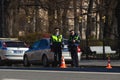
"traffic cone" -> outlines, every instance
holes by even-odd
[[[112,67],[110,63],[110,57],[108,57],[108,62],[106,68],[108,69],[112,69]]]
[[[63,55],[62,58],[60,68],[67,68],[65,62]]]

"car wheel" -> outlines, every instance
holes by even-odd
[[[44,67],[48,67],[49,66],[48,61],[48,60],[47,56],[44,55],[42,59],[42,63]]]
[[[30,65],[29,60],[28,62],[28,57],[26,56],[24,56],[23,64],[25,67],[29,67]]]

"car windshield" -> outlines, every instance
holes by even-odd
[[[9,47],[26,47],[25,43],[23,42],[5,42],[6,46]]]

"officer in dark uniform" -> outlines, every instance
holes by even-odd
[[[60,33],[60,29],[59,28],[55,28],[55,35],[54,33],[51,37],[51,46],[54,52],[55,52],[54,57],[54,61],[53,66],[57,66],[58,63],[60,67],[62,55],[62,48],[63,44],[62,43],[63,39],[61,34]]]
[[[73,31],[75,30],[71,30],[70,33],[70,35],[68,41],[68,47],[71,54],[72,62],[72,66],[74,67],[78,67],[78,55],[77,52],[78,54],[77,49],[78,44],[79,46],[80,39],[78,35]]]

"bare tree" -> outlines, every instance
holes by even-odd
[[[3,27],[8,26],[4,29],[6,30],[5,34],[6,32],[5,36],[12,36],[17,33],[18,30],[16,29],[19,28],[15,25],[17,25],[17,15],[16,17],[17,13],[18,9],[17,11],[18,7],[18,0],[14,0],[14,2],[10,0],[7,0],[5,3],[6,10],[5,11],[5,26]],[[16,7],[16,5],[17,5],[17,6]]]
[[[91,34],[91,30],[93,25],[91,21],[92,21],[92,17],[93,5],[93,1],[95,0],[89,0],[89,3],[87,15],[87,26],[86,35],[86,39],[88,39],[88,36],[92,35]]]
[[[117,29],[116,25],[117,21],[115,17],[115,10],[118,0],[13,0],[4,0],[5,8],[5,25],[4,32],[5,36],[12,36],[17,35],[19,30],[23,30],[26,32],[43,32],[41,31],[52,33],[54,28],[57,27],[61,28],[62,32],[65,37],[68,35],[68,30],[70,29],[69,22],[69,15],[72,11],[72,16],[74,24],[72,25],[77,33],[80,29],[82,35],[83,29],[84,29],[88,30],[86,32],[87,38],[92,35],[92,31],[96,30],[96,33],[101,36],[97,39],[102,39],[103,35],[103,32],[105,33],[105,37],[109,38],[114,39],[115,35],[112,34],[118,34],[119,34],[119,30],[118,32],[116,31],[120,28]],[[92,15],[94,14],[98,14],[93,16],[96,17],[95,22],[97,23],[93,24],[93,21]],[[94,27],[95,25],[99,29],[98,30]],[[103,29],[103,25],[105,25],[104,30],[104,32]],[[81,20],[79,20],[79,17],[82,17]],[[105,15],[105,19],[103,20],[103,18]],[[82,21],[80,23],[79,25],[79,21]],[[105,21],[105,24],[102,22]],[[85,2],[85,6],[83,5]],[[71,10],[71,12],[68,11],[69,10]],[[81,25],[84,23],[85,25]],[[79,9],[80,11],[77,10]],[[87,22],[87,27],[86,24]],[[74,15],[74,19],[73,17]],[[87,15],[87,19],[86,17]],[[99,24],[96,25],[95,24]],[[100,25],[98,27],[97,26]],[[78,3],[79,2],[81,3]]]

